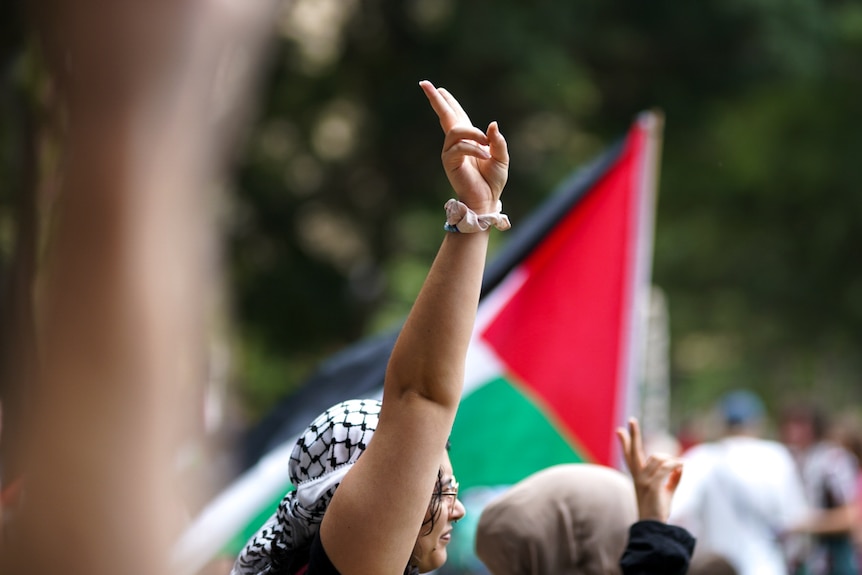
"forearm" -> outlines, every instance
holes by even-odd
[[[386,397],[414,395],[446,408],[444,415],[454,417],[463,383],[464,362],[474,323],[488,243],[487,232],[461,234],[456,232],[447,235],[391,355],[384,391]],[[508,146],[495,121],[489,124],[487,133],[475,128],[463,108],[447,90],[435,87],[427,80],[419,83],[439,119],[445,135],[441,159],[448,178],[460,202],[479,213],[488,213],[496,209],[508,176]]]
[[[218,49],[190,41],[201,25],[223,9],[214,4],[83,3],[59,3],[48,12],[46,42],[62,73],[58,82],[69,123],[63,141],[63,179],[39,288],[40,349],[44,367],[36,386],[24,471],[26,495],[16,516],[11,551],[1,560],[0,571],[102,575],[130,565],[136,573],[165,573],[183,502],[179,499],[174,471],[177,434],[201,374],[204,345],[202,317],[209,279],[203,276],[205,238],[212,230],[202,196],[214,178],[216,133],[209,112]],[[45,554],[41,537],[47,527],[65,535]],[[134,524],[133,534],[114,525]]]
[[[424,284],[403,328],[392,354],[387,373],[385,391],[398,395],[415,394],[434,402],[452,408],[457,407],[463,383],[464,363],[475,319],[488,243],[488,232],[468,234],[447,233]]]
[[[849,504],[838,508],[817,511],[794,529],[794,531],[816,535],[825,535],[845,533],[851,532],[855,527],[858,514],[854,504]]]
[[[12,559],[39,572],[106,573],[123,564],[134,564],[143,573],[164,572],[170,538],[178,529],[176,510],[181,505],[173,484],[171,449],[180,417],[180,391],[190,390],[200,359],[199,309],[193,303],[199,290],[196,252],[198,224],[181,228],[178,218],[200,221],[200,210],[193,210],[189,191],[201,188],[189,175],[184,158],[168,166],[137,147],[138,104],[126,101],[107,110],[102,118],[76,113],[67,148],[72,154],[61,195],[58,221],[52,237],[40,301],[41,339],[44,367],[34,408],[26,472],[26,498],[14,534],[22,538]],[[75,545],[58,544],[50,554],[38,553],[38,535],[47,525],[75,536]],[[138,528],[136,537],[106,527],[122,517],[128,517]],[[173,169],[174,178],[146,176],[148,170]],[[187,370],[188,380],[177,370]]]

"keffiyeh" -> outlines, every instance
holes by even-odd
[[[366,448],[377,426],[381,404],[378,400],[350,400],[335,405],[316,418],[299,438],[291,455],[289,473],[291,482],[297,488],[284,496],[276,512],[248,542],[234,565],[231,575],[263,575],[275,572],[278,567],[289,562],[292,554],[307,547],[319,529],[320,523],[335,491],[343,478]]]

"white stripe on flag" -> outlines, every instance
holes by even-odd
[[[173,572],[179,575],[192,575],[204,567],[209,560],[217,555],[219,551],[267,505],[271,503],[280,493],[285,493],[290,485],[288,469],[290,456],[297,438],[293,438],[268,454],[257,464],[234,482],[205,508],[186,529],[174,549],[172,559]]]

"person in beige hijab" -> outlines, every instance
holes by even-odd
[[[500,498],[488,505],[482,513],[477,532],[476,549],[478,556],[494,575],[528,575],[567,574],[600,575],[617,572],[619,560],[626,546],[628,527],[638,518],[635,494],[631,480],[617,470],[593,464],[563,464],[542,470],[515,485]]]
[[[612,468],[588,463],[561,464],[539,471],[516,484],[484,509],[478,524],[475,543],[477,555],[494,575],[627,575],[659,573],[667,575],[685,574],[694,546],[694,540],[684,529],[666,524],[671,499],[681,474],[681,462],[671,456],[655,454],[645,458],[637,421],[632,419],[627,430],[621,429],[618,433],[632,478]]]

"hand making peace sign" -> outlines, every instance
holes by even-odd
[[[679,459],[667,454],[651,454],[645,458],[639,425],[637,419],[629,418],[628,429],[618,428],[617,433],[627,464],[633,478],[637,499],[640,519],[667,522],[670,512],[671,500],[681,478],[683,465]]]
[[[486,133],[475,127],[457,100],[445,88],[436,88],[431,82],[421,81],[420,85],[438,116],[445,138],[441,157],[446,174],[460,201],[479,214],[498,212],[497,202],[507,181],[509,158],[506,142],[495,121],[490,124]]]

